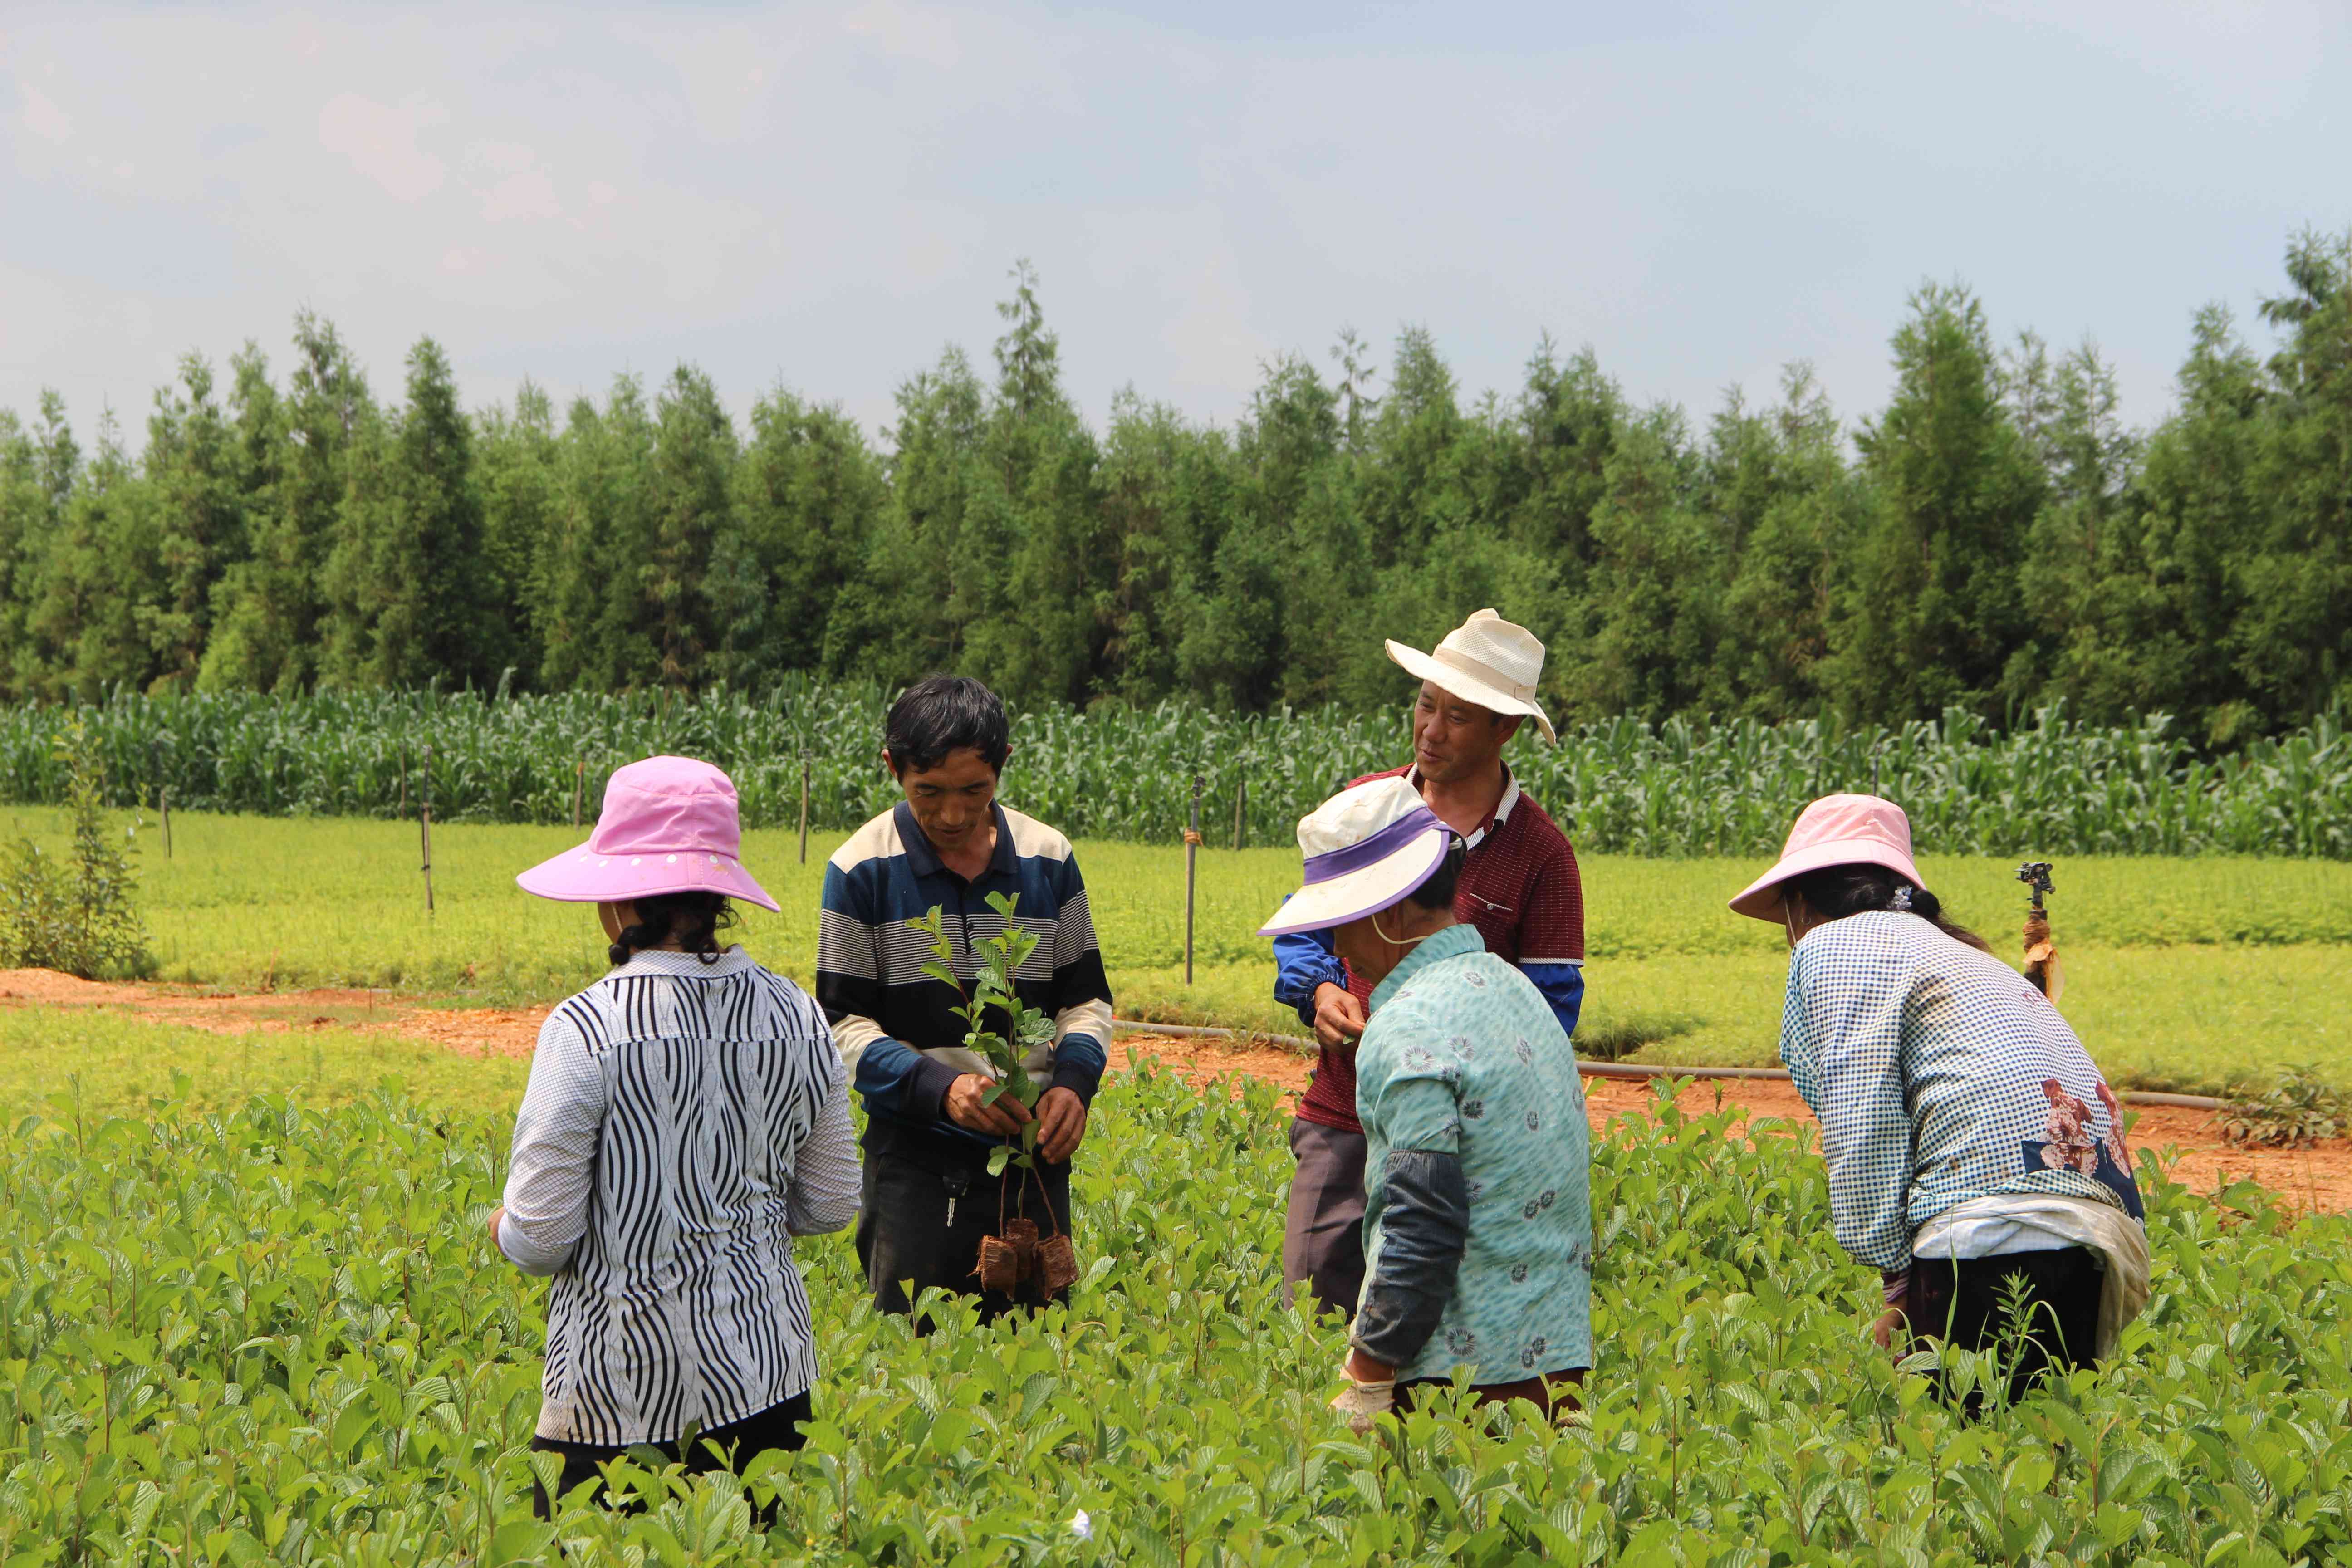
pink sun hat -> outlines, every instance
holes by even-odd
[[[737,790],[724,771],[697,759],[663,755],[627,764],[611,774],[594,831],[586,845],[562,853],[519,875],[515,880],[527,891],[554,901],[623,902],[666,894],[704,890],[742,899],[775,912],[780,907],[740,864],[740,833]]]
[[[1913,859],[1907,818],[1898,805],[1874,795],[1843,794],[1822,797],[1807,806],[1792,827],[1777,865],[1728,902],[1734,912],[1770,921],[1780,919],[1780,884],[1821,869],[1842,865],[1868,864],[1890,868],[1916,887],[1925,888]]]

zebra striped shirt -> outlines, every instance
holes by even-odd
[[[815,1373],[812,1310],[792,1258],[791,1237],[837,1231],[856,1216],[860,1182],[844,1068],[823,1013],[804,993],[731,946],[716,964],[672,952],[645,952],[556,1008],[543,1025],[516,1127],[498,1245],[525,1272],[551,1276],[540,1436],[608,1447],[677,1440],[689,1422],[705,1428],[740,1420],[806,1391]]]

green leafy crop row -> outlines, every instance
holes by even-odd
[[[1757,854],[1775,849],[1805,801],[1831,791],[1876,789],[1906,805],[1921,848],[1954,854],[2268,854],[2352,859],[2352,740],[2332,712],[2305,730],[2212,760],[2196,754],[2160,715],[2115,730],[2074,724],[2054,712],[2006,737],[1957,710],[1939,722],[1847,729],[1811,721],[1774,724],[1614,721],[1570,729],[1556,749],[1525,738],[1511,749],[1513,767],[1586,850],[1644,855]],[[877,757],[886,694],[875,687],[822,687],[793,679],[756,698],[737,694],[526,697],[334,692],[286,700],[247,694],[151,699],[122,695],[83,711],[104,745],[120,799],[152,800],[159,785],[181,806],[264,815],[385,816],[414,809],[428,781],[437,817],[499,822],[568,823],[581,797],[590,816],[612,767],[662,750],[704,756],[734,774],[751,824],[796,823],[805,761],[815,827],[854,827],[893,798]],[[1038,708],[1017,716],[1007,789],[1029,809],[1078,837],[1171,840],[1185,824],[1193,777],[1203,780],[1203,826],[1213,843],[1227,840],[1242,785],[1248,842],[1288,844],[1296,819],[1344,779],[1409,761],[1403,702],[1371,718],[1325,711],[1234,718],[1182,702],[1147,710]],[[24,803],[61,798],[54,709],[0,710],[0,795]]]
[[[741,1500],[699,1483],[634,1518],[575,1511],[549,1528],[530,1520],[527,1441],[535,1410],[541,1288],[493,1263],[478,1229],[502,1168],[497,1120],[433,1112],[395,1095],[324,1113],[263,1098],[237,1113],[100,1121],[66,1097],[0,1143],[0,1563],[478,1564],[548,1561],[674,1565],[774,1560],[912,1564],[1688,1563],[2042,1562],[2263,1564],[2329,1560],[2352,1546],[2352,1344],[2342,1316],[2352,1269],[2345,1221],[2310,1218],[2290,1228],[2252,1190],[2199,1199],[2147,1169],[2157,1294],[2110,1371],[2080,1373],[1969,1426],[1865,1341],[1876,1285],[1829,1240],[1821,1165],[1795,1137],[1740,1138],[1719,1118],[1622,1121],[1595,1149],[1597,1350],[1590,1422],[1559,1430],[1447,1405],[1353,1438],[1325,1410],[1339,1341],[1289,1310],[1276,1268],[1286,1157],[1269,1090],[1195,1093],[1146,1070],[1108,1090],[1078,1181],[1086,1271],[1068,1308],[984,1331],[957,1311],[928,1340],[866,1309],[845,1241],[804,1246],[824,1362],[808,1449],[757,1476],[782,1502],[771,1536],[745,1535]]]

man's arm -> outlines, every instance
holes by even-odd
[[[1580,878],[1573,852],[1563,837],[1553,839],[1530,876],[1522,898],[1517,944],[1519,966],[1543,994],[1565,1031],[1572,1037],[1580,1018],[1585,984],[1582,968],[1585,953]]]
[[[1107,1045],[1112,1035],[1113,1002],[1090,911],[1090,900],[1074,854],[1066,857],[1054,872],[1056,914],[1052,948],[1055,1045],[1051,1088],[1070,1089],[1086,1106],[1091,1104],[1107,1063]]]
[[[847,872],[838,864],[828,864],[822,895],[816,990],[836,1047],[870,1112],[919,1124],[942,1117],[946,1093],[959,1073],[889,1036],[875,1019],[879,1007],[885,928],[878,890],[857,867]]]
[[[1305,1026],[1312,1027],[1316,1021],[1317,992],[1325,984],[1348,988],[1347,970],[1332,950],[1329,931],[1315,931],[1275,936],[1272,941],[1276,967],[1273,995],[1277,1002],[1293,1006]]]
[[[1566,1033],[1572,1037],[1578,1024],[1584,993],[1584,979],[1580,964],[1523,962],[1519,967],[1543,995]]]

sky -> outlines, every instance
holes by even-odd
[[[1470,400],[1515,389],[1539,339],[1591,348],[1634,401],[1673,400],[1703,420],[1735,385],[1769,401],[1790,362],[1809,361],[1843,416],[1865,417],[1889,391],[1888,338],[1923,281],[1967,283],[2002,337],[2032,328],[2061,349],[2093,340],[2116,369],[2132,424],[2162,418],[2198,307],[2226,303],[2258,346],[2271,340],[2254,313],[2297,229],[2352,230],[2352,8],[2339,0],[2042,3],[1327,5],[1318,1],[929,5],[916,0],[640,7],[372,5],[306,9],[9,2],[0,20],[0,405],[27,415],[55,387],[85,434],[110,405],[137,439],[154,391],[191,350],[220,365],[249,338],[284,366],[298,308],[332,320],[386,395],[420,334],[444,344],[471,405],[508,399],[527,377],[564,401],[689,361],[711,375],[739,419],[771,387],[840,405],[878,434],[900,384],[959,343],[984,367],[1014,260],[1034,262],[1072,397],[1099,422],[1122,387],[1219,425],[1241,418],[1267,363],[1295,353],[1325,364],[1342,328],[1363,333],[1382,365],[1402,326],[1430,330]]]

